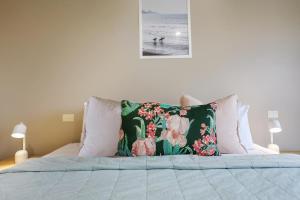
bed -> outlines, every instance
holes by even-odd
[[[83,133],[81,143],[74,143],[68,144],[40,158],[34,158],[12,168],[0,172],[0,200],[124,200],[198,200],[202,199],[211,200],[244,200],[268,199],[272,200],[281,199],[300,199],[300,156],[290,154],[280,155],[273,151],[252,143],[251,148],[245,148],[242,153],[236,149],[231,149],[230,152],[221,151],[221,156],[176,155],[154,156],[121,157],[113,156],[119,140],[124,139],[124,132],[120,131],[121,113],[120,103],[96,98],[91,98],[88,104],[88,108],[84,113]],[[220,136],[219,144],[227,145],[227,150],[234,146],[242,147],[237,134],[246,134],[252,136],[248,126],[242,126],[237,130],[237,118],[233,118],[230,124],[235,131],[233,136],[225,136],[229,138],[236,138],[236,140],[230,139],[227,144]],[[236,113],[237,104],[232,104],[231,112]],[[229,118],[223,117],[228,122]],[[230,123],[224,123],[228,127]],[[93,151],[88,151],[88,147]],[[81,152],[85,150],[87,154]],[[110,148],[109,152],[105,151]]]
[[[146,199],[161,199],[165,200],[172,199],[293,199],[300,199],[300,157],[296,155],[264,155],[235,156],[203,157],[186,155],[147,157],[126,157],[110,158],[106,157],[90,158],[82,158],[74,156],[50,156],[37,159],[31,159],[24,163],[8,170],[0,172],[0,200],[6,200],[49,199],[53,200],[99,199],[135,199],[139,200]]]
[[[79,143],[71,143],[41,158],[33,158],[22,164],[10,169],[0,172],[0,200],[6,200],[49,199],[53,200],[100,199],[136,199],[140,200],[147,199],[231,199],[300,199],[300,156],[294,155],[277,155],[269,150],[258,145],[248,155],[226,155],[214,157],[203,157],[187,155],[144,157],[111,157],[83,158],[77,156],[80,147]]]

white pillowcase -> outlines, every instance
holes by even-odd
[[[88,102],[85,102],[83,108],[83,118],[82,129],[80,141],[80,148],[82,148],[84,140],[85,140],[86,132],[85,127],[85,123],[87,111]]]
[[[192,105],[204,105],[204,103],[203,103],[199,100],[189,95],[184,95],[182,96],[181,96],[180,100],[180,104],[181,106]]]
[[[248,117],[248,113],[250,106],[242,103],[243,102],[238,101],[238,132],[240,139],[241,144],[243,145],[245,149],[249,150],[253,149],[253,142],[250,128],[249,123]]]
[[[88,101],[87,107],[85,113],[84,120],[84,125],[85,135],[82,136],[83,140],[82,147],[78,155],[84,157],[103,156],[113,156],[117,152],[117,148],[121,123],[121,107],[120,102],[109,100],[104,99],[96,97],[91,97]]]
[[[216,113],[216,125],[217,133],[218,147],[221,153],[238,154],[243,154],[247,153],[246,150],[240,142],[240,139],[238,133],[238,109],[237,102],[238,98],[237,95],[233,95],[220,99],[216,101],[218,105]],[[181,97],[180,102],[185,104],[181,104],[182,106],[201,105],[202,102],[192,97],[191,101],[189,95],[185,95]]]

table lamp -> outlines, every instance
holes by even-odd
[[[24,162],[28,157],[28,152],[26,150],[26,132],[27,128],[25,124],[21,122],[15,126],[11,135],[13,138],[22,139],[23,139],[23,149],[16,152],[15,155],[15,163],[18,164]]]
[[[269,130],[271,137],[271,144],[268,145],[268,148],[275,151],[279,153],[280,151],[279,146],[276,144],[274,144],[274,134],[277,133],[281,132],[282,130],[281,124],[280,123],[278,119],[278,115],[277,113],[277,117],[269,117],[269,120],[268,124]]]

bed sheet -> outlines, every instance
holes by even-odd
[[[72,143],[65,145],[54,151],[44,156],[44,157],[48,157],[65,156],[78,156],[80,149],[80,143]],[[276,152],[271,150],[256,144],[255,145],[254,143],[253,148],[254,149],[248,150],[248,155],[255,155],[272,154],[279,154]],[[240,154],[222,154],[222,156],[235,156]]]

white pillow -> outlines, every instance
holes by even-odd
[[[216,123],[218,148],[221,153],[238,154],[243,154],[247,153],[244,147],[241,145],[238,133],[238,122],[237,99],[238,99],[237,95],[233,95],[217,100],[216,102],[218,105],[216,112]],[[182,102],[186,103],[181,106],[188,106],[202,104],[202,102],[198,100],[197,102],[195,98],[190,99],[190,95],[185,95],[181,97],[181,104]]]
[[[84,102],[83,111],[83,118],[82,129],[80,141],[80,148],[82,148],[84,140],[85,140],[86,132],[85,127],[85,123],[87,111],[88,102]]]
[[[180,104],[181,106],[196,105],[204,105],[204,103],[203,103],[199,100],[189,95],[184,95],[182,96],[181,96],[180,100]]]
[[[238,101],[237,105],[238,113],[238,131],[240,142],[243,146],[245,149],[249,150],[253,149],[253,143],[252,136],[249,124],[248,117],[248,113],[250,106],[242,103],[243,102]],[[199,100],[189,95],[183,95],[180,99],[181,106],[182,105],[203,105],[203,103]]]
[[[85,136],[82,147],[78,155],[84,157],[101,156],[113,156],[117,151],[117,146],[119,137],[119,133],[121,125],[121,107],[120,102],[98,98],[99,97],[91,97],[88,101],[85,118],[85,124],[84,122],[85,130]]]
[[[242,103],[243,102],[238,101],[238,131],[240,139],[241,144],[248,150],[253,149],[253,142],[250,128],[248,118],[248,113],[250,106]]]

